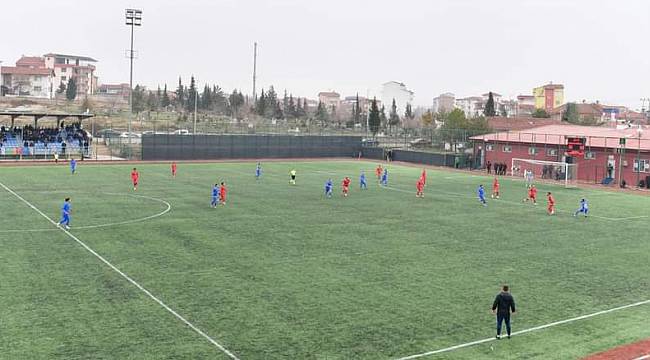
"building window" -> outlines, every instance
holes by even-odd
[[[42,91],[42,87],[40,86],[34,86],[33,89],[34,92],[40,92]]]
[[[67,80],[66,76],[62,76],[61,79],[62,82],[65,82]]]
[[[641,159],[639,160],[635,159],[634,162],[634,172],[639,172],[639,162],[640,164],[640,172],[650,172],[650,160],[646,159]]]
[[[531,155],[536,155],[537,153],[537,148],[535,147],[529,147],[528,150],[528,154]]]
[[[492,144],[486,144],[486,151],[494,151],[494,145]]]
[[[503,152],[507,152],[508,153],[512,152],[512,147],[509,145],[504,145],[502,149],[503,149]]]
[[[591,151],[585,151],[584,156],[585,160],[586,159],[592,160],[595,159],[595,153]]]
[[[64,73],[67,71],[67,68],[63,67],[62,69],[61,67],[61,72]]]
[[[556,157],[558,153],[558,149],[554,148],[550,148],[546,149],[546,155],[550,157]]]

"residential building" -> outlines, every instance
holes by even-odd
[[[52,94],[53,83],[52,82],[52,70],[45,68],[42,59],[38,57],[28,57],[24,56],[16,62],[16,67],[4,66],[0,68],[2,92],[3,95],[16,96],[24,96],[46,98],[50,98]]]
[[[16,67],[1,67],[0,72],[2,79],[2,93],[7,95],[26,96],[49,98],[53,98],[61,83],[67,85],[70,78],[74,78],[77,86],[77,95],[91,95],[97,92],[98,79],[95,75],[95,60],[89,57],[49,53],[43,56],[22,56],[16,63]]]
[[[333,107],[337,109],[339,108],[341,99],[340,98],[340,94],[336,92],[332,91],[328,91],[330,92],[319,92],[318,95],[318,100],[329,110],[333,108]]]
[[[475,150],[483,165],[487,162],[507,164],[510,170],[513,158],[533,159],[577,164],[577,180],[599,183],[605,178],[610,176],[619,183],[623,180],[631,186],[635,185],[637,177],[647,183],[650,178],[650,128],[637,126],[623,128],[568,125],[555,124],[517,131],[500,132],[472,137],[476,141]],[[583,156],[570,156],[567,152],[568,137],[581,137],[585,139],[585,149]],[[611,167],[611,175],[607,169]]]
[[[372,100],[365,97],[354,95],[356,96],[347,96],[341,101],[340,105],[340,109],[339,113],[346,114],[352,114],[353,109],[356,104],[358,98],[359,106],[361,112],[367,114],[371,106]],[[376,100],[378,109],[381,109],[382,103],[380,100]],[[385,108],[386,113],[387,115],[389,110]]]
[[[561,106],[564,102],[564,86],[560,84],[554,84],[550,83],[533,89],[533,95],[535,98],[535,108],[544,110],[549,114],[557,107]]]
[[[614,126],[620,123],[624,125],[631,124],[645,124],[646,120],[644,114],[631,110],[624,106],[608,105],[603,105],[598,102],[592,103],[582,102],[584,103],[574,103],[576,112],[580,121],[595,121],[609,124]],[[555,108],[550,114],[552,118],[561,120],[567,108],[569,103],[567,103]]]
[[[518,95],[517,98],[516,111],[515,109],[516,116],[530,116],[534,113],[535,109],[535,96],[531,95]]]
[[[385,107],[387,115],[390,111],[394,99],[395,101],[398,114],[402,117],[405,111],[407,104],[412,104],[414,99],[414,92],[408,89],[404,83],[393,81],[382,84],[381,96],[381,100]]]
[[[483,114],[484,104],[483,98],[478,96],[472,96],[464,98],[455,99],[455,107],[463,111],[466,117],[475,117],[479,116]]]
[[[77,95],[91,95],[97,92],[98,79],[95,75],[96,68],[94,64],[98,60],[84,56],[69,55],[52,53],[48,53],[43,56],[46,69],[54,69],[54,77],[53,82],[57,88],[62,83],[67,84],[70,78],[74,78],[77,88]]]
[[[455,107],[455,94],[447,92],[439,95],[433,99],[433,112],[451,112]]]

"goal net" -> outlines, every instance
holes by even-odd
[[[512,176],[521,178],[529,184],[539,181],[548,182],[562,183],[567,187],[577,186],[578,170],[577,164],[562,162],[545,161],[529,159],[513,158],[510,170]]]

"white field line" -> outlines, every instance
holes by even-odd
[[[520,335],[545,329],[552,327],[586,319],[622,310],[647,304],[650,304],[650,300],[646,300],[613,308],[563,320],[558,321],[518,331],[512,333],[512,336]],[[399,358],[398,360],[410,360],[434,355],[448,352],[484,343],[491,342],[497,340],[493,337],[465,343],[445,348]]]
[[[105,193],[108,195],[123,195],[131,197],[141,198],[159,202],[166,205],[166,209],[161,212],[145,217],[118,222],[94,225],[83,226],[75,227],[74,230],[92,229],[124,225],[142,222],[162,216],[169,212],[171,209],[171,204],[164,200],[156,198],[140,195],[131,194],[127,194]],[[0,230],[0,233],[14,233],[37,232],[43,232],[56,231],[59,229],[43,228],[41,229],[18,229]]]
[[[635,359],[632,360],[643,360],[650,359],[650,354],[646,355],[644,355]]]
[[[231,352],[218,342],[167,305],[161,300],[125,273],[123,272],[67,230],[61,229],[64,233],[117,273],[170,313],[220,350],[233,360],[239,360],[236,355]],[[58,224],[32,204],[1,182],[0,181],[0,186],[20,200],[55,226]]]

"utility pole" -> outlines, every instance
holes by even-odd
[[[193,135],[196,135],[197,121],[198,98],[198,82],[196,81],[196,77],[195,79],[194,94],[195,99],[194,104],[194,120],[193,131]]]
[[[253,102],[255,102],[257,98],[256,95],[256,73],[257,53],[257,42],[255,42],[254,45],[254,53],[253,80]]]
[[[130,110],[131,114],[129,115],[128,128],[129,156],[132,151],[132,130],[133,108],[133,65],[134,53],[133,49],[134,39],[134,26],[141,26],[142,16],[142,11],[137,9],[126,9],[126,25],[131,27],[130,46],[129,56],[130,62],[130,83],[129,100]]]

